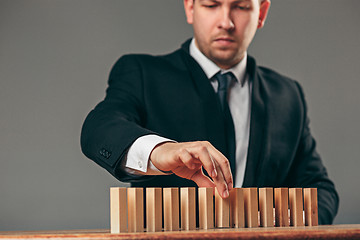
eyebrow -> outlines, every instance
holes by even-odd
[[[209,1],[217,3],[220,1],[216,0],[198,0],[201,2]]]
[[[248,2],[251,2],[251,0],[237,0],[232,3]]]
[[[238,3],[247,2],[251,2],[251,0],[237,0],[233,2],[232,1],[232,5],[234,2],[235,4]],[[216,3],[220,3],[220,1],[218,0],[200,0],[198,1],[203,2],[208,1]]]

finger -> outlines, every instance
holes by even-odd
[[[217,162],[219,167],[218,172],[222,172],[222,176],[223,175],[227,185],[229,192],[233,187],[233,178],[232,176],[230,164],[228,159],[219,151],[209,143],[210,146],[208,148],[209,153],[211,154],[214,160],[214,162]]]
[[[229,195],[228,185],[232,186],[231,185],[231,175],[230,178],[230,184],[227,182],[220,166],[217,162],[213,160],[213,158],[209,152],[207,147],[211,148],[217,151],[210,143],[206,142],[200,142],[202,143],[197,143],[197,145],[192,148],[189,149],[191,153],[203,163],[204,168],[208,173],[215,172],[216,174],[211,175],[220,196],[224,197],[222,198],[227,198]],[[227,162],[227,160],[224,156],[223,159],[224,157]]]
[[[179,151],[179,156],[178,154],[181,163],[182,163],[188,168],[192,170],[196,168],[196,164],[198,161],[194,158],[192,154],[191,154],[184,148]]]
[[[213,178],[213,180],[215,184],[217,190],[219,194],[222,198],[227,198],[229,195],[229,191],[227,181],[226,183],[225,178],[222,171],[221,170],[219,165],[216,161],[215,163],[216,167],[219,169],[218,172],[218,174],[216,178]]]
[[[217,175],[218,174],[213,160],[211,155],[208,150],[206,144],[205,144],[201,142],[199,143],[197,143],[194,147],[189,149],[194,156],[199,160],[204,168],[212,178],[215,178]]]
[[[215,186],[214,182],[208,177],[204,175],[203,171],[201,169],[195,173],[191,178],[191,180],[195,182],[198,186],[199,187],[209,187],[214,188]]]

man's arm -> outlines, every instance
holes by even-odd
[[[138,64],[135,58],[131,56],[124,56],[117,61],[110,73],[105,99],[96,106],[88,115],[83,125],[81,135],[81,145],[83,153],[88,157],[104,168],[115,177],[121,181],[130,181],[145,180],[149,177],[144,176],[130,175],[125,172],[121,166],[121,160],[125,158],[129,148],[139,137],[151,134],[156,134],[148,129],[141,127],[145,118],[145,110],[143,104],[142,94],[143,88],[141,72]]]
[[[326,169],[323,164],[319,155],[316,151],[316,143],[310,132],[309,121],[307,114],[306,105],[303,93],[301,87],[298,85],[305,108],[304,121],[304,125],[299,145],[294,162],[289,172],[286,182],[295,187],[313,187],[318,189],[318,204],[319,224],[331,224],[337,212],[339,203],[339,198],[333,182],[329,178]]]
[[[121,58],[114,66],[110,74],[109,81],[109,85],[105,99],[96,106],[94,110],[90,112],[85,121],[82,129],[81,142],[82,150],[84,154],[104,168],[121,181],[138,181],[146,180],[149,176],[128,175],[121,166],[121,161],[126,155],[131,145],[140,137],[151,134],[160,135],[150,129],[145,128],[147,110],[143,93],[145,80],[142,74],[142,63],[133,55],[129,55]],[[232,187],[232,177],[228,161],[220,152],[207,142],[194,142],[192,143],[172,143],[170,148],[164,148],[170,144],[160,144],[154,148],[158,150],[155,158],[151,158],[155,166],[162,171],[169,171],[173,172],[177,175],[194,181],[200,186],[216,186],[219,192],[223,197],[227,197],[229,188]],[[202,167],[211,174],[212,180],[203,174]]]

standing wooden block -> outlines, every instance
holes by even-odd
[[[164,188],[163,191],[163,195],[164,215],[164,230],[167,231],[178,231],[179,229],[179,193],[178,188]]]
[[[131,232],[143,232],[144,230],[144,216],[143,189],[141,188],[129,188],[127,189],[128,199],[128,231]]]
[[[302,189],[300,188],[290,188],[289,191],[289,196],[290,216],[290,225],[293,226],[304,226],[303,217],[303,198]]]
[[[275,188],[275,226],[280,227],[289,226],[288,204],[288,188]]]
[[[230,215],[230,199],[229,197],[225,199],[221,198],[221,197],[216,189],[215,192],[215,227],[219,228],[224,227],[229,227],[229,222],[230,218],[229,213]]]
[[[242,188],[233,188],[230,192],[230,227],[235,228],[241,228],[245,227],[244,205],[244,189]]]
[[[318,213],[317,194],[317,189],[315,188],[304,188],[304,199],[305,219],[305,225],[308,226],[317,226],[318,224]]]
[[[273,203],[273,188],[259,188],[259,200],[260,220],[260,226],[263,227],[272,227],[274,226],[274,222]]]
[[[160,188],[146,188],[146,218],[147,232],[155,232],[162,231],[162,189]]]
[[[117,233],[126,232],[127,230],[127,189],[125,188],[113,187],[111,188],[110,189],[110,223],[111,233]]]
[[[253,227],[258,227],[258,197],[257,188],[244,188],[244,197],[245,217],[245,226],[250,228]]]
[[[214,215],[213,192],[214,188],[207,188],[203,187],[198,189],[199,210],[199,228],[202,229],[210,229],[214,228]]]
[[[180,191],[181,197],[181,229],[186,230],[194,230],[196,229],[196,225],[195,202],[195,189],[194,187],[190,187],[188,188],[181,188],[181,193]]]

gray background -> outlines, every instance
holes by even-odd
[[[107,172],[84,157],[80,151],[79,138],[82,122],[87,114],[104,96],[109,70],[118,57],[126,53],[165,53],[173,50],[192,34],[192,28],[186,24],[181,0],[103,0],[0,0],[0,220],[0,230],[25,230],[103,228],[109,228],[109,187],[122,185]],[[249,51],[261,65],[265,65],[298,80],[305,89],[313,133],[318,142],[318,149],[331,177],[335,182],[341,198],[340,211],[334,223],[360,223],[360,198],[358,178],[360,149],[359,144],[360,129],[358,125],[360,121],[359,103],[360,71],[359,63],[360,49],[359,13],[360,0],[304,0],[300,1],[274,0],[265,28],[259,31]]]

